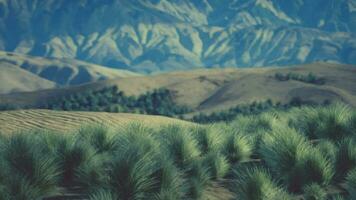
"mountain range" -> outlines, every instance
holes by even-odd
[[[92,0],[0,0],[0,50],[35,56],[63,59],[75,59],[115,68],[144,73],[153,73],[165,71],[184,70],[195,68],[281,66],[310,63],[318,61],[356,64],[356,0],[227,0]]]

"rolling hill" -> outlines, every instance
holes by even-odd
[[[119,78],[138,75],[138,74],[124,70],[112,69],[97,65],[71,59],[64,59],[46,58],[36,57],[0,51],[0,68],[1,72],[0,79],[1,86],[0,89],[0,93],[18,92],[25,91],[32,91],[40,89],[68,86],[71,85],[75,85],[102,80]]]
[[[44,90],[35,92],[17,93],[5,95],[0,95],[0,102],[5,103],[15,103],[19,105],[35,106],[47,101],[49,101],[80,92],[91,90],[98,90],[105,87],[116,86],[127,95],[139,95],[157,88],[165,88],[175,93],[174,100],[178,105],[185,105],[198,112],[207,112],[227,109],[240,104],[251,103],[254,101],[263,101],[270,99],[275,102],[287,103],[296,96],[304,100],[321,103],[326,100],[335,101],[341,101],[356,107],[356,89],[354,85],[356,82],[356,69],[354,66],[322,63],[317,63],[308,65],[298,66],[291,68],[276,68],[230,69],[196,70],[180,72],[174,72],[149,76],[131,77],[103,81],[65,88]],[[306,76],[311,73],[325,80],[325,84],[319,85],[296,80],[281,81],[275,78],[276,73],[287,74],[289,73],[302,75]]]
[[[112,67],[147,73],[165,71],[181,70],[205,67],[242,67],[304,64],[319,61],[327,61],[351,64],[356,64],[356,0],[300,0],[291,2],[276,0],[149,0],[136,1],[124,0],[107,0],[75,1],[69,0],[45,1],[1,0],[0,5],[0,49],[2,50],[37,56],[77,59]]]
[[[0,112],[0,126],[1,128],[0,132],[4,134],[8,134],[20,131],[37,130],[51,130],[62,133],[67,133],[86,125],[101,124],[113,128],[126,125],[130,123],[143,123],[148,126],[154,127],[160,125],[175,124],[188,125],[193,123],[171,118],[159,116],[142,115],[136,114],[114,113],[92,112],[72,112],[60,111],[38,110],[21,110],[17,111],[6,111]]]
[[[7,93],[25,91],[33,91],[43,89],[53,88],[57,85],[55,83],[37,76],[25,70],[6,63],[2,63],[0,69],[1,67],[0,80],[0,93]]]

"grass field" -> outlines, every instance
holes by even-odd
[[[115,128],[126,125],[130,123],[140,122],[148,125],[157,126],[164,124],[178,124],[187,125],[192,123],[176,119],[160,116],[144,115],[134,114],[116,113],[94,112],[71,112],[61,111],[39,110],[19,110],[17,111],[8,111],[0,112],[0,132],[7,134],[10,134],[18,131],[39,129],[44,130],[52,130],[64,133],[67,133],[79,128],[84,125],[97,124],[103,124]]]
[[[8,134],[14,129],[8,128],[8,133],[0,137],[0,159],[1,163],[0,180],[0,196],[4,199],[88,199],[92,200],[143,199],[172,200],[184,199],[288,200],[304,199],[309,200],[355,200],[356,168],[356,110],[341,104],[335,104],[328,107],[320,108],[303,107],[284,112],[269,112],[254,116],[240,116],[230,123],[222,123],[205,126],[197,126],[179,121],[158,117],[131,115],[134,122],[138,121],[143,123],[126,123],[119,126],[111,119],[120,115],[101,113],[37,111],[15,111],[1,113],[1,121],[8,120],[5,124],[1,124],[1,130],[4,125],[14,123],[13,128],[20,125],[15,119],[32,119],[21,127],[21,132]],[[70,125],[69,121],[75,122],[77,118],[91,122],[90,125],[76,129],[77,125]],[[41,119],[45,125],[41,130],[31,131]],[[92,121],[96,117],[107,122],[106,126],[96,124]],[[64,134],[54,132],[54,130],[70,133]],[[158,126],[146,126],[157,122]],[[175,122],[168,126],[166,122]],[[66,129],[67,125],[74,128]]]

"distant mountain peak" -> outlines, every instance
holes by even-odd
[[[38,56],[77,59],[117,68],[146,73],[162,71],[182,70],[203,67],[242,67],[280,65],[293,65],[328,60],[336,62],[352,64],[356,64],[356,0],[297,0],[291,1],[269,0],[148,0],[139,1],[119,0],[87,0],[75,1],[69,0],[45,1],[1,0],[0,5],[0,50],[11,51]]]

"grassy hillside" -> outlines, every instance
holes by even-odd
[[[47,124],[58,131],[63,131],[72,134],[60,134],[49,131],[30,132],[31,122],[19,133],[0,136],[0,161],[1,166],[0,177],[0,197],[7,199],[75,199],[106,200],[129,199],[179,200],[183,199],[202,200],[297,200],[301,199],[334,200],[355,200],[356,171],[356,110],[337,103],[329,107],[319,108],[304,108],[294,109],[288,112],[273,112],[251,117],[241,116],[230,123],[215,124],[214,126],[188,126],[183,123],[158,126],[150,128],[145,125],[152,120],[138,124],[130,124],[112,129],[112,121],[106,118],[108,127],[91,125],[77,130],[67,131],[63,126],[64,122],[57,119]],[[14,123],[14,118],[37,118],[36,122],[54,118],[58,112],[38,111],[15,111],[6,112],[9,124]],[[110,114],[94,113],[60,113],[67,115],[64,119],[73,122],[78,118],[78,114],[98,117]],[[45,117],[38,117],[42,112],[50,114]]]
[[[68,133],[84,125],[97,124],[105,124],[111,127],[123,127],[125,124],[139,122],[149,125],[156,126],[163,124],[171,124],[171,123],[187,125],[192,123],[176,119],[166,117],[158,116],[134,114],[118,113],[92,112],[78,112],[39,110],[21,110],[17,111],[4,111],[0,112],[0,133],[10,134],[18,131],[35,130],[37,129],[57,131],[63,133]]]
[[[79,86],[60,89],[46,90],[35,92],[24,93],[5,95],[0,95],[0,102],[5,103],[15,103],[21,105],[38,105],[47,101],[63,97],[90,90],[97,90],[107,87],[116,86],[127,95],[139,95],[157,88],[165,88],[175,93],[174,102],[180,105],[185,105],[198,112],[203,112],[208,113],[215,111],[228,109],[240,104],[249,104],[255,101],[265,101],[269,99],[276,103],[286,104],[296,97],[306,101],[313,101],[318,103],[322,103],[326,100],[335,101],[341,101],[354,106],[356,101],[356,88],[353,86],[356,81],[356,68],[353,66],[335,64],[315,63],[310,65],[298,66],[291,68],[265,68],[243,69],[231,69],[197,70],[181,72],[174,72],[170,73],[139,77],[130,77],[98,82]],[[307,77],[311,73],[318,78],[323,78],[324,84],[314,84],[307,81],[303,81],[303,77]],[[291,79],[283,81],[276,78],[276,74],[288,75],[289,73],[298,75],[299,79]]]
[[[45,79],[33,74],[32,73],[20,68],[16,67],[15,68],[12,64],[6,63],[1,63],[0,66],[1,73],[0,74],[0,94],[7,93],[15,92],[32,91],[44,89],[53,88],[57,85],[53,82]]]
[[[119,78],[138,75],[138,74],[124,70],[111,69],[98,65],[92,64],[72,59],[60,59],[36,57],[0,51],[0,63],[1,75],[0,83],[4,83],[0,92],[1,93],[7,93],[13,91],[32,91],[47,88],[53,88],[55,84],[59,86],[79,85],[80,84],[102,80]],[[35,83],[42,79],[42,86],[34,87]],[[28,87],[16,87],[16,84],[29,85]],[[18,71],[20,73],[14,73],[14,71]],[[45,80],[47,81],[47,85],[45,84]],[[10,81],[9,84],[4,84]],[[7,68],[12,68],[11,70]]]

